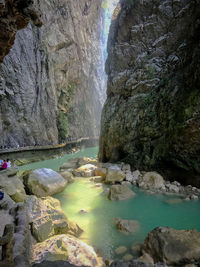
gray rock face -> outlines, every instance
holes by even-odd
[[[115,162],[120,160],[130,164],[136,169],[148,170],[171,169],[174,176],[178,176],[186,182],[200,185],[199,152],[200,148],[199,113],[200,95],[199,86],[200,82],[199,77],[200,65],[198,59],[200,55],[199,44],[199,32],[200,26],[199,21],[200,3],[196,1],[185,0],[175,1],[152,1],[129,1],[121,0],[115,12],[110,31],[108,45],[108,57],[106,68],[108,79],[107,99],[102,114],[100,146],[99,158],[104,162]],[[194,173],[186,176],[187,171]]]
[[[14,43],[15,37],[16,32],[21,29],[27,26],[30,20],[32,20],[36,26],[41,26],[42,22],[40,21],[40,17],[41,15],[35,4],[37,0],[28,1],[26,0],[22,1],[18,0],[12,1],[14,0],[1,0],[0,3],[0,26],[1,30],[0,43],[0,62],[2,62],[4,57],[8,54],[10,50]]]
[[[86,1],[70,0],[52,1],[35,1],[35,5],[41,10],[43,25],[40,29],[30,23],[27,28],[17,33],[15,43],[10,53],[4,58],[4,62],[0,67],[0,143],[13,145],[26,143],[27,144],[45,144],[49,142],[57,143],[58,139],[58,130],[59,132],[59,141],[63,138],[69,128],[69,134],[73,136],[98,136],[100,117],[100,113],[105,96],[104,81],[102,70],[102,66],[103,62],[100,44],[102,25],[102,16],[101,1],[96,0]]]

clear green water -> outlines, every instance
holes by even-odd
[[[134,243],[142,242],[149,231],[158,226],[166,226],[178,229],[190,229],[194,228],[200,231],[200,201],[191,201],[189,202],[183,201],[177,204],[167,204],[165,201],[172,197],[161,195],[150,195],[135,187],[131,189],[137,193],[136,197],[129,200],[116,202],[108,200],[106,196],[101,195],[103,188],[95,187],[95,184],[84,178],[78,178],[73,184],[69,184],[63,192],[55,196],[53,196],[60,200],[62,207],[68,218],[79,224],[84,231],[81,237],[84,241],[98,249],[103,250],[106,257],[113,258],[118,258],[114,253],[114,249],[119,246],[125,246],[129,247]],[[131,219],[139,221],[140,225],[140,230],[134,234],[126,235],[118,232],[113,221],[117,217],[124,219]],[[45,161],[38,163],[31,164],[23,168],[33,168],[46,167],[58,170],[59,166],[65,162],[71,155],[67,155],[62,158]],[[98,148],[89,148],[75,154],[72,157],[85,156],[95,157]],[[78,213],[82,209],[89,211],[86,213]]]
[[[84,149],[72,154],[66,154],[65,156],[56,158],[33,163],[22,166],[19,167],[20,170],[28,170],[40,168],[48,168],[58,171],[61,165],[62,165],[68,160],[71,158],[84,157],[89,157],[93,158],[97,157],[98,149],[98,147],[91,147],[93,148],[88,148]]]

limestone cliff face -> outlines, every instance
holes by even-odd
[[[188,178],[195,177],[195,183],[200,185],[199,175],[200,171],[200,78],[200,65],[199,61],[200,55],[199,39],[200,33],[200,2],[193,0],[179,0],[173,1],[161,0],[122,0],[115,12],[109,35],[107,69],[108,79],[107,100],[103,110],[101,126],[100,151],[99,156],[102,161],[115,161],[122,160],[130,163],[133,167],[143,169],[150,169],[171,170],[170,177],[174,178],[177,172],[180,179],[190,171]]]
[[[0,3],[0,27],[1,31],[0,40],[0,62],[2,62],[4,57],[8,54],[10,50],[14,43],[16,32],[21,29],[27,26],[31,19],[37,27],[42,25],[41,19],[40,21],[41,14],[38,8],[38,0],[1,0]]]
[[[103,61],[100,46],[102,19],[101,1],[95,0],[62,0],[58,1],[50,0],[45,0],[34,4],[41,10],[43,26],[39,29],[30,23],[26,29],[22,30],[17,33],[15,43],[10,53],[5,58],[3,64],[0,65],[0,76],[1,80],[0,89],[0,143],[13,145],[25,143],[27,144],[55,142],[64,138],[67,131],[73,136],[85,136],[98,135],[100,117],[100,113],[104,99],[104,79],[102,71],[102,67]]]

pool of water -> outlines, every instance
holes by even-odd
[[[94,183],[90,182],[88,178],[77,178],[75,182],[68,185],[63,192],[54,196],[60,200],[62,208],[69,219],[77,223],[84,231],[80,238],[97,249],[103,250],[105,257],[111,258],[119,258],[113,251],[119,246],[125,246],[130,248],[132,244],[141,243],[150,231],[156,227],[161,226],[172,227],[178,229],[196,229],[200,231],[200,201],[182,201],[172,204],[166,203],[170,199],[176,198],[163,195],[150,195],[141,190],[136,187],[131,188],[136,193],[136,197],[125,201],[110,201],[106,196],[101,194],[105,188],[101,187],[96,187]],[[85,149],[77,153],[65,156],[60,158],[49,160],[39,162],[20,167],[20,169],[32,169],[44,167],[58,170],[60,166],[70,158],[87,156],[96,158],[98,147]],[[138,220],[140,226],[139,232],[127,235],[119,232],[116,227],[113,219],[117,217],[124,219]],[[80,209],[85,209],[88,213],[80,213]]]
[[[55,196],[61,202],[62,208],[68,217],[80,225],[84,231],[84,232],[81,238],[89,244],[103,251],[105,256],[109,258],[117,258],[117,255],[114,254],[114,250],[119,246],[125,246],[129,248],[135,243],[141,243],[150,231],[156,227],[161,226],[172,227],[178,229],[190,229],[194,228],[200,231],[200,201],[194,201],[188,202],[184,201],[174,204],[168,204],[167,202],[171,197],[163,195],[150,195],[135,187],[131,189],[136,193],[136,197],[125,201],[111,201],[105,196],[101,195],[103,189],[95,186],[95,184],[84,178],[79,178],[72,184],[68,185],[65,191]],[[133,234],[127,235],[119,232],[116,228],[114,220],[117,216],[123,219],[137,220],[140,225],[139,231]],[[87,213],[78,213],[82,209],[86,209]]]

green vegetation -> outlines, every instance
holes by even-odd
[[[66,115],[63,111],[59,110],[58,112],[57,119],[57,124],[58,132],[59,142],[63,142],[66,138],[68,135],[68,120]]]

